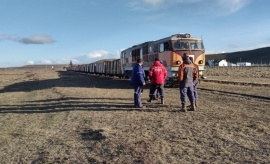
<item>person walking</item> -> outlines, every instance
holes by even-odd
[[[199,82],[199,77],[198,79],[194,79],[193,83],[194,91],[195,106],[196,107],[198,107],[197,102],[198,104],[198,94],[197,89]],[[196,67],[199,72],[199,68],[198,65],[194,63],[194,59],[191,57],[188,58],[191,60],[191,61]]]
[[[185,112],[187,111],[186,106],[186,97],[187,95],[191,104],[191,110],[195,111],[196,109],[195,105],[194,90],[194,86],[193,81],[197,80],[198,78],[198,70],[195,64],[193,64],[189,58],[189,54],[188,56],[185,52],[183,55],[183,64],[180,65],[178,71],[178,77],[181,101],[182,106],[182,110]]]
[[[134,107],[139,108],[143,108],[143,105],[141,99],[143,90],[143,86],[146,84],[145,81],[145,74],[144,70],[142,66],[143,65],[143,61],[142,59],[138,59],[136,64],[134,65],[131,76],[130,84],[133,85],[134,89]]]
[[[153,100],[157,100],[160,99],[160,95],[161,95],[159,90],[157,89],[155,93],[155,96]],[[164,61],[160,60],[160,62],[163,66],[164,65]],[[165,68],[166,68],[166,67],[165,66]]]
[[[161,99],[161,104],[164,104],[164,86],[167,75],[167,71],[164,65],[162,65],[162,64],[158,58],[156,58],[152,66],[150,67],[149,72],[149,78],[151,83],[150,87],[149,98],[148,102],[150,102],[155,99],[155,91],[157,90]]]

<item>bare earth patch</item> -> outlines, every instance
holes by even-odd
[[[269,163],[270,149],[270,109],[270,90],[267,86],[238,85],[207,82],[202,81],[199,85],[199,106],[196,112],[180,112],[179,88],[166,88],[165,106],[155,101],[150,104],[146,102],[149,91],[147,85],[144,91],[143,100],[146,109],[133,108],[133,90],[128,81],[123,79],[113,78],[55,70],[42,70],[8,69],[0,72],[0,158],[2,163]],[[216,79],[218,72],[208,70],[208,77]],[[237,80],[236,76],[228,75],[229,80]]]

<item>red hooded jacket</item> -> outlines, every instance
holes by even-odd
[[[164,84],[165,82],[165,80],[167,76],[167,71],[165,67],[159,62],[161,61],[154,61],[154,64],[150,67],[149,72],[149,77],[152,85],[153,84]]]

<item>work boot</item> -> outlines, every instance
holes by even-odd
[[[196,111],[196,106],[194,102],[191,106],[191,111]]]
[[[182,110],[185,112],[187,112],[186,105],[184,104],[182,104]]]
[[[161,104],[164,104],[164,99],[165,98],[161,97]]]
[[[152,97],[150,97],[148,101],[147,99],[147,102],[151,103],[152,99]]]

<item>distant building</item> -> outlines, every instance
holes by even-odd
[[[240,66],[251,66],[251,63],[247,62],[237,62],[237,64],[235,65]]]
[[[227,63],[226,59],[221,60],[218,64],[218,66],[228,66],[228,61]]]
[[[237,66],[236,64],[228,62],[228,66],[230,67]]]

